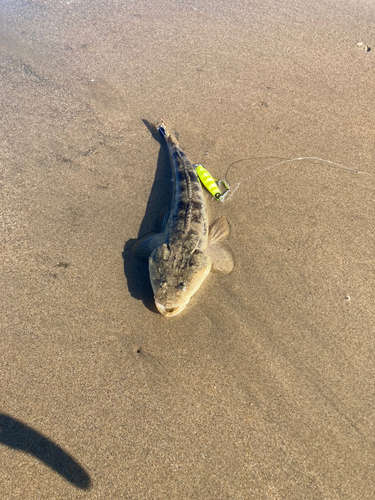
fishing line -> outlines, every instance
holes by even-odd
[[[237,183],[236,187],[230,191],[226,197],[226,200],[229,200],[234,194],[241,184],[249,179],[258,175],[275,167],[288,163],[295,161],[305,161],[314,160],[321,161],[346,170],[351,171],[355,173],[365,173],[358,170],[351,168],[347,167],[343,165],[332,161],[317,157],[299,157],[292,159],[286,159],[265,168],[252,174],[245,179]],[[236,164],[245,161],[256,159],[257,158],[250,157],[248,158],[240,159],[230,164],[226,170],[225,179],[227,179],[228,173],[231,167]]]

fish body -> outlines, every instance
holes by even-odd
[[[190,299],[199,288],[217,261],[219,265],[217,270],[227,273],[233,269],[233,260],[230,251],[217,242],[228,234],[229,228],[227,220],[223,217],[209,230],[208,217],[205,205],[203,191],[194,166],[179,146],[176,139],[168,130],[163,121],[157,130],[165,140],[168,148],[173,174],[173,197],[169,211],[164,217],[160,233],[150,236],[139,243],[135,252],[140,258],[148,256],[150,280],[154,294],[155,304],[160,313],[167,317],[174,316],[184,310]]]

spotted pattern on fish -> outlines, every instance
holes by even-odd
[[[169,151],[174,181],[173,196],[168,216],[163,219],[162,232],[148,237],[139,243],[135,253],[139,252],[139,258],[146,254],[149,264],[149,273],[156,306],[163,315],[169,317],[180,313],[186,306],[192,296],[199,288],[212,268],[219,270],[216,264],[221,262],[221,272],[228,273],[232,270],[234,264],[231,255],[218,244],[219,240],[227,235],[229,231],[229,226],[224,216],[215,223],[209,232],[208,227],[208,218],[205,206],[203,191],[195,167],[178,145],[177,141],[162,122],[158,130],[165,140]]]
[[[171,208],[172,214],[169,241],[172,244],[177,241],[182,241],[189,238],[190,240],[188,247],[202,248],[207,243],[208,227],[208,220],[205,208],[202,188],[199,180],[195,172],[195,168],[185,154],[181,150],[178,145],[168,138],[167,143],[172,152],[171,156],[174,170],[175,187],[174,196],[174,202]],[[194,240],[194,246],[192,243],[192,237]]]

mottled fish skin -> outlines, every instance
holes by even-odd
[[[226,217],[221,217],[208,230],[208,219],[201,184],[197,176],[195,168],[179,146],[174,136],[170,134],[163,121],[157,130],[165,140],[168,148],[172,167],[174,181],[173,196],[169,212],[163,219],[161,232],[141,239],[133,247],[132,251],[134,256],[149,263],[149,274],[156,306],[160,313],[167,317],[174,316],[184,310],[190,299],[199,288],[211,270],[226,274],[230,273],[234,266],[232,254],[220,241],[229,234],[229,225]]]
[[[202,188],[194,167],[191,162],[179,146],[176,140],[168,131],[163,121],[158,130],[167,143],[173,171],[174,183],[173,198],[168,218],[163,233],[163,243],[152,251],[149,260],[149,272],[157,308],[166,317],[177,315],[185,308],[191,297],[199,288],[211,269],[211,261],[205,251],[208,244],[208,218],[205,206]]]
[[[172,135],[168,134],[164,124],[158,128],[167,143],[172,165],[174,180],[174,193],[169,220],[166,226],[166,231],[168,234],[168,243],[171,245],[183,245],[185,250],[193,251],[196,249],[203,250],[207,247],[208,239],[208,218],[204,200],[203,191],[195,169],[191,162],[175,141]]]

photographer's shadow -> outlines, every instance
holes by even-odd
[[[27,425],[5,414],[0,414],[0,444],[4,445],[10,448],[23,451],[35,457],[63,477],[72,484],[78,488],[85,490],[89,489],[91,484],[90,477],[83,467],[71,456],[65,451],[52,441]]]

